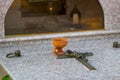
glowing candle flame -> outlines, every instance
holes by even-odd
[[[49,8],[51,12],[53,9],[52,7]]]

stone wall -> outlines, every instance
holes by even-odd
[[[100,3],[103,9],[104,14],[104,18],[105,22],[104,21],[105,25],[105,29],[108,30],[120,30],[120,26],[119,28],[120,24],[119,21],[120,23],[120,14],[119,16],[120,12],[120,5],[119,7],[120,3],[120,0],[99,0]],[[5,16],[9,8],[13,1],[14,0],[0,0],[0,37],[2,40],[5,36],[4,35],[4,30],[5,32],[4,28],[4,24]]]
[[[99,0],[99,1],[102,6],[104,13],[105,27],[106,30],[120,30],[120,5],[119,7],[120,3],[120,0]]]
[[[3,39],[5,36],[5,31],[4,24],[5,16],[10,6],[13,2],[15,0],[3,0],[5,1],[1,0],[0,1],[0,39]]]

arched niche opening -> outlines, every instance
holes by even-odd
[[[7,13],[5,19],[5,36],[12,35],[30,34],[39,34],[58,33],[78,31],[95,30],[104,29],[104,17],[102,8],[98,0],[44,0],[14,0]],[[80,24],[74,25],[72,19],[71,14],[74,8],[74,6],[75,4],[80,13]]]

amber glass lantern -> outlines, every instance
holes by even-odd
[[[72,18],[73,25],[74,24],[80,24],[81,13],[80,12],[76,5],[74,5],[74,7],[70,15]]]

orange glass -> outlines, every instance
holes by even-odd
[[[66,38],[54,38],[52,42],[53,42],[54,47],[53,52],[58,56],[65,54],[64,53],[62,49],[64,47],[67,45],[68,39]]]

